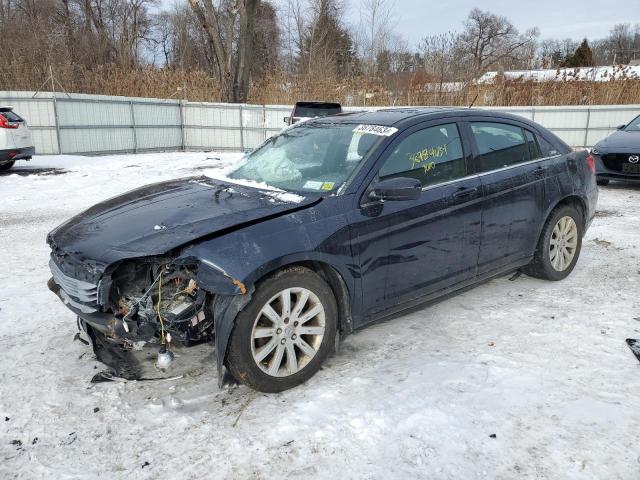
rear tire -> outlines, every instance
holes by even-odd
[[[606,186],[610,183],[610,179],[601,178],[597,178],[596,181],[597,185],[600,186]]]
[[[523,268],[524,273],[533,277],[555,281],[563,280],[572,272],[579,257],[581,249],[583,230],[583,222],[581,212],[572,205],[562,205],[553,210],[549,216],[542,231],[533,259],[530,264]]]
[[[332,290],[320,276],[311,270],[303,267],[291,267],[280,271],[258,284],[251,302],[238,314],[229,342],[227,354],[227,366],[231,374],[240,382],[261,392],[274,393],[292,388],[308,380],[317,372],[334,347],[338,316],[337,306]]]
[[[10,169],[14,166],[15,162],[16,161],[12,161],[12,162],[1,164],[0,165],[0,171],[6,171]]]

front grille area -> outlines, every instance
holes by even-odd
[[[633,155],[640,155],[640,153],[609,153],[602,156],[602,161],[606,168],[619,172],[623,172],[623,164],[630,164],[629,157]]]
[[[67,298],[71,304],[79,308],[77,302],[87,305],[97,305],[98,295],[98,289],[97,285],[84,281],[75,279],[65,275],[60,269],[56,263],[51,258],[49,265],[55,282],[69,298]],[[96,311],[93,307],[92,311]]]

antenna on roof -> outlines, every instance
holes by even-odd
[[[467,108],[472,108],[476,101],[478,97],[478,93],[477,92],[474,98],[471,103]]]

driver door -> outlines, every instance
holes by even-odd
[[[359,257],[363,297],[363,313],[365,318],[373,319],[383,312],[394,309],[400,304],[438,291],[472,278],[476,275],[481,227],[481,187],[479,178],[467,172],[468,149],[464,147],[459,128],[455,120],[447,123],[423,124],[409,129],[388,147],[377,164],[378,172],[369,188],[362,197],[354,226]],[[369,193],[377,182],[393,177],[409,177],[419,179],[424,187],[418,200],[398,201],[378,201],[370,199]]]

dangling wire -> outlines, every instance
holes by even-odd
[[[156,309],[160,323],[161,329],[161,344],[164,345],[165,343],[165,337],[164,324],[162,316],[160,310],[161,299],[162,277],[162,271],[161,269],[160,273],[158,285],[158,301]]]

